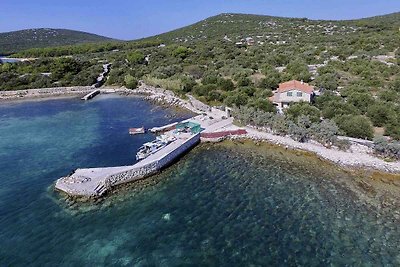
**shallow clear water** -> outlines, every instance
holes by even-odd
[[[173,121],[173,110],[164,110],[137,98],[100,97],[86,103],[74,99],[5,104],[0,109],[0,266],[182,266],[259,266],[282,265],[325,266],[331,264],[337,266],[398,265],[400,261],[399,243],[400,233],[399,224],[388,214],[384,214],[366,205],[340,182],[350,178],[343,172],[312,157],[298,156],[276,149],[246,144],[225,143],[216,145],[202,145],[194,149],[178,163],[153,179],[157,184],[139,190],[132,188],[113,195],[100,204],[66,208],[63,201],[52,189],[52,182],[78,167],[113,166],[132,163],[136,149],[144,142],[154,137],[150,135],[129,137],[126,128],[143,125],[149,127]]]

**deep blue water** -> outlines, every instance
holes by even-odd
[[[144,142],[154,138],[151,134],[132,137],[127,134],[128,127],[161,125],[189,115],[154,106],[139,98],[101,97],[88,102],[73,99],[1,104],[0,113],[0,266],[330,266],[395,266],[400,264],[400,233],[398,221],[367,205],[341,183],[350,176],[318,160],[253,145],[228,143],[213,145],[202,145],[194,149],[178,163],[153,179],[159,183],[141,189],[129,188],[111,196],[99,204],[67,207],[62,197],[53,192],[52,185],[56,179],[79,167],[114,166],[133,163],[136,149]]]

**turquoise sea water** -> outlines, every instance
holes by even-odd
[[[162,125],[188,115],[154,106],[139,98],[106,97],[102,96],[86,103],[73,99],[1,104],[0,113],[0,266],[331,266],[395,266],[400,264],[400,223],[388,215],[367,205],[343,185],[342,181],[350,178],[344,173],[315,160],[253,145],[228,143],[213,145],[202,145],[194,149],[178,163],[153,179],[159,183],[140,189],[128,188],[112,195],[100,204],[66,207],[64,200],[53,191],[52,185],[56,179],[79,167],[116,166],[133,162],[136,149],[144,142],[154,137],[149,135],[131,137],[126,133],[129,127]]]

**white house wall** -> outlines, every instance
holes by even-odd
[[[287,91],[282,93],[278,93],[279,98],[276,100],[279,100],[279,102],[300,102],[302,101],[307,102],[311,102],[311,94],[306,93],[301,91],[295,90],[291,90],[291,91]],[[303,93],[301,97],[297,96],[298,91],[299,93]],[[287,93],[290,92],[292,93],[292,96],[287,96]]]

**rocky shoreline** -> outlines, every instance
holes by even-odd
[[[348,151],[343,151],[336,148],[328,148],[314,141],[310,141],[306,143],[301,143],[286,136],[280,136],[248,126],[246,128],[247,134],[240,136],[231,136],[230,139],[237,140],[249,139],[258,142],[262,141],[281,146],[289,149],[305,151],[313,153],[319,157],[334,163],[342,167],[357,169],[367,169],[380,171],[393,174],[400,174],[400,161],[388,162],[372,154],[371,148],[363,144],[366,140],[358,140],[350,141],[351,145]],[[181,99],[171,92],[163,89],[146,86],[143,86],[133,91],[148,95],[148,99],[173,105],[177,105],[197,113],[206,111],[207,107],[198,108],[193,106],[193,101],[186,101]],[[227,130],[237,130],[239,127],[232,125],[224,129]],[[209,111],[212,108],[208,107]]]
[[[280,136],[258,130],[248,126],[246,126],[247,135],[229,137],[233,140],[240,140],[247,139],[256,142],[266,142],[284,147],[287,149],[298,150],[313,153],[322,159],[327,160],[339,166],[352,169],[374,170],[399,175],[400,173],[400,161],[388,162],[372,154],[371,148],[352,141],[350,148],[346,151],[339,150],[338,148],[328,148],[314,141],[310,141],[305,143],[301,143],[286,136]]]
[[[0,102],[9,101],[20,100],[43,99],[49,99],[67,97],[82,96],[91,92],[95,90],[95,88],[88,86],[78,86],[74,87],[56,87],[52,88],[30,89],[23,90],[5,91],[0,91]],[[121,87],[114,88],[112,87],[107,87],[99,89],[102,94],[106,94],[115,93],[123,95],[129,95],[133,93],[132,90]]]
[[[321,158],[329,161],[343,167],[358,169],[368,169],[381,171],[387,173],[400,174],[400,161],[388,162],[372,154],[371,148],[359,142],[355,142],[351,141],[351,148],[347,151],[342,151],[337,148],[328,148],[316,142],[312,141],[305,143],[298,142],[286,136],[281,136],[275,135],[266,131],[247,126],[246,129],[248,133],[242,136],[232,136],[228,138],[235,140],[244,139],[249,139],[258,142],[262,141],[281,146],[289,149],[307,151],[315,154]],[[186,109],[196,114],[205,113],[212,116],[213,112],[212,108],[189,95],[187,100],[181,98],[177,96],[171,91],[142,84],[141,86],[133,90],[124,88],[102,88],[100,93],[117,93],[121,95],[140,95],[150,101],[160,104]],[[61,87],[57,88],[34,89],[14,91],[6,91],[0,92],[0,101],[5,100],[47,98],[80,95],[91,91],[94,88],[88,87]],[[240,128],[232,124],[224,129],[226,130],[236,130]]]

